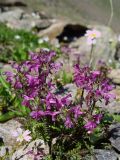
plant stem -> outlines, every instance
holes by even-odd
[[[82,95],[81,93],[80,104],[82,108],[83,102],[83,100],[84,96],[83,98],[84,94],[84,89],[82,89]]]
[[[111,13],[110,18],[108,24],[108,26],[110,26],[114,15],[113,2],[113,0],[109,0],[110,2]]]
[[[94,109],[96,102],[97,101],[93,100],[93,105],[91,107],[91,116]]]
[[[90,56],[89,67],[92,67],[93,57],[93,51],[94,45],[92,43],[91,47]]]

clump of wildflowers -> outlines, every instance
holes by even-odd
[[[88,132],[89,133],[91,133],[94,128],[96,128],[102,118],[103,117],[101,113],[97,114],[94,114],[96,106],[97,106],[97,102],[99,102],[103,101],[105,104],[106,106],[112,100],[115,98],[115,95],[109,91],[112,91],[114,87],[106,77],[105,73],[99,70],[93,71],[89,68],[91,67],[86,66],[82,68],[81,69],[79,65],[75,65],[74,68],[74,81],[78,88],[80,88],[82,91],[81,99],[79,100],[80,102],[81,108],[85,107],[87,112],[87,114],[85,118],[86,123],[84,126]]]
[[[88,66],[80,67],[78,64],[74,66],[74,82],[78,88],[81,92],[80,97],[73,101],[71,94],[64,95],[60,95],[55,93],[56,88],[56,84],[54,82],[54,76],[57,71],[61,68],[62,64],[54,62],[56,54],[54,51],[41,50],[40,53],[30,53],[30,56],[28,60],[20,63],[20,64],[13,64],[14,72],[6,72],[7,80],[11,85],[14,89],[15,93],[22,99],[22,105],[29,107],[31,111],[30,116],[38,122],[43,123],[43,125],[45,121],[45,126],[47,125],[49,132],[49,136],[48,142],[50,149],[51,154],[51,147],[52,139],[56,137],[62,138],[65,134],[69,137],[71,142],[75,138],[77,142],[81,140],[81,136],[88,134],[92,134],[97,127],[101,122],[101,121],[104,116],[99,108],[98,102],[102,101],[107,105],[111,100],[116,97],[110,92],[114,87],[106,77],[106,74],[101,70],[93,70]],[[21,141],[25,139],[22,132],[22,139],[17,140]],[[29,134],[27,131],[27,135]]]
[[[51,74],[55,74],[55,72],[57,72],[62,65],[61,63],[56,63],[52,60],[55,58],[55,52],[53,51],[48,51],[43,49],[43,50],[40,51],[40,53],[30,53],[30,59],[26,61],[19,64],[13,64],[14,72],[15,73],[10,72],[6,72],[7,78],[7,80],[12,86],[19,94],[22,98],[22,105],[23,105],[30,108],[31,112],[31,114],[30,115],[37,120],[44,116],[49,115],[54,119],[55,113],[53,115],[53,111],[50,111],[50,104],[56,102],[57,107],[59,106],[60,108],[63,104],[62,103],[62,99],[60,100],[55,99],[55,96],[53,99],[55,100],[54,101],[50,101],[52,98],[52,93],[48,92],[53,90],[51,89],[54,88],[54,84],[52,84],[52,81]],[[43,107],[46,102],[46,108]],[[48,107],[48,102],[48,100],[50,103]]]

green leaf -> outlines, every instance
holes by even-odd
[[[7,113],[6,113],[2,115],[0,115],[0,123],[5,122],[13,118],[18,117],[20,116],[21,118],[22,114],[18,112],[9,112]]]
[[[60,132],[61,130],[61,129],[55,126],[51,126],[52,129],[57,131]]]
[[[9,89],[9,85],[5,80],[1,74],[3,74],[0,72],[0,76],[1,75],[0,78],[0,82],[4,88],[5,87],[7,89]]]

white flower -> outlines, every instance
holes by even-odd
[[[49,40],[49,38],[50,37],[47,36],[43,37],[43,40],[46,42],[50,41]]]
[[[89,45],[94,44],[96,44],[96,39],[101,37],[101,32],[97,31],[99,30],[92,29],[94,30],[87,30],[85,35],[87,38],[87,42]]]
[[[17,128],[16,131],[13,131],[12,134],[16,139],[18,142],[23,142],[24,140],[28,142],[33,138],[30,136],[31,131],[28,130],[24,131],[20,128]]]
[[[32,12],[31,14],[34,18],[39,19],[40,17],[38,13]]]
[[[109,59],[108,62],[111,63],[112,63],[112,59]]]
[[[45,41],[41,38],[39,40],[38,38],[38,43],[41,44]]]
[[[66,36],[63,38],[66,42],[68,39],[68,37]]]
[[[18,40],[22,38],[18,35],[14,35],[16,36],[14,37],[17,41]]]
[[[49,52],[51,50],[48,48],[42,48],[42,50]]]
[[[34,17],[37,15],[35,14],[37,13],[33,12],[30,14]]]
[[[45,42],[48,42],[49,41],[49,37],[45,36],[45,37],[38,39],[38,43],[41,44]]]

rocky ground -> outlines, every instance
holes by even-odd
[[[117,96],[117,101],[111,102],[110,106],[106,108],[109,113],[116,115],[120,115],[120,100],[119,102],[120,94],[120,67],[119,63],[120,57],[120,42],[118,39],[118,34],[114,33],[112,29],[106,26],[102,25],[84,25],[80,23],[69,20],[57,19],[49,16],[42,12],[36,11],[38,12],[32,11],[27,12],[19,6],[26,7],[26,4],[23,2],[7,2],[3,3],[3,1],[0,3],[2,7],[0,7],[0,22],[4,23],[11,28],[18,29],[22,29],[33,32],[33,31],[40,37],[49,37],[50,44],[56,44],[56,45],[64,43],[70,48],[69,55],[66,52],[68,60],[63,56],[58,60],[64,62],[64,68],[69,68],[76,62],[78,62],[78,59],[82,59],[83,64],[89,61],[89,54],[91,49],[86,43],[84,35],[87,29],[95,28],[101,31],[102,36],[98,43],[94,49],[94,64],[97,65],[97,60],[103,60],[111,66],[111,71],[109,75],[108,75],[111,80],[116,86],[115,92]],[[111,148],[106,150],[98,149],[95,150],[94,156],[90,157],[91,159],[104,160],[120,160],[120,123],[110,125],[110,135],[108,140],[111,145]],[[0,142],[4,141],[5,146],[0,148],[0,156],[3,156],[6,152],[11,152],[12,148],[16,142],[15,140],[9,133],[16,128],[22,124],[17,120],[19,119],[14,119],[0,125]],[[41,149],[43,149],[47,154],[48,150],[48,146],[46,146],[42,140],[36,140],[31,142],[28,146],[23,146],[13,154],[11,160],[30,160],[30,156],[27,152],[33,148],[35,152]],[[72,93],[74,98],[76,91],[75,87],[70,84],[66,85],[68,86],[64,86],[68,89],[68,92]],[[88,158],[86,155],[86,160]]]
[[[54,16],[55,17],[66,17],[72,20],[72,21],[85,22],[83,23],[93,22],[91,23],[99,22],[99,24],[103,24],[107,25],[109,21],[111,14],[110,0],[100,0],[102,1],[96,0],[91,0],[93,1],[85,0],[50,0],[52,1],[46,0],[25,0],[27,1],[21,0],[0,0],[0,4],[7,6],[15,6],[15,5],[23,7],[24,9],[29,11],[34,10],[44,11],[50,15]],[[119,11],[120,5],[119,0],[113,0],[113,12],[114,10],[111,26],[114,31],[120,32],[120,26],[119,28],[120,22],[119,23],[120,16],[120,9]]]

